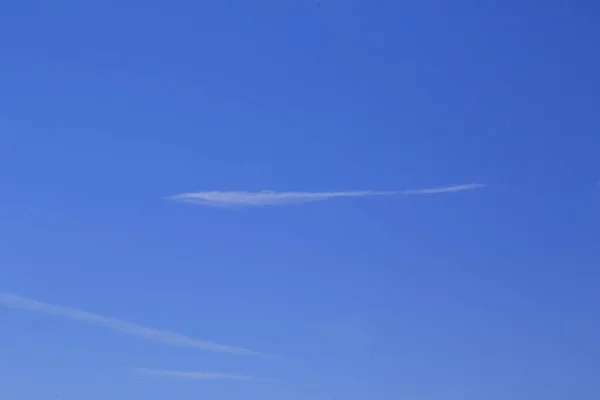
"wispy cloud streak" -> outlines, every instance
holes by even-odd
[[[196,380],[228,380],[251,381],[256,379],[250,376],[231,374],[210,372],[188,371],[160,370],[150,369],[134,369],[132,372],[137,375],[141,376],[152,377],[150,376],[173,378],[178,378]]]
[[[238,355],[245,355],[264,356],[263,354],[242,348],[191,338],[181,334],[172,332],[159,330],[142,326],[131,322],[99,315],[67,307],[49,304],[3,292],[0,292],[0,305],[15,309],[22,309],[52,315],[106,328],[143,339],[151,340],[166,343],[172,345],[216,352],[227,353]]]
[[[335,198],[350,197],[386,196],[403,195],[425,195],[449,193],[471,190],[486,186],[482,184],[464,184],[443,187],[409,190],[383,191],[352,191],[330,192],[286,192],[264,191],[257,192],[239,191],[208,191],[185,193],[168,197],[168,199],[208,206],[233,206],[241,207],[295,204],[327,200]]]

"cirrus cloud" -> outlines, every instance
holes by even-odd
[[[466,184],[432,188],[405,190],[383,191],[340,191],[318,192],[300,192],[296,191],[288,192],[279,192],[268,190],[256,192],[242,191],[203,191],[178,194],[167,197],[167,199],[207,206],[236,207],[267,206],[304,203],[327,200],[337,198],[383,196],[406,195],[427,195],[460,192],[484,187],[485,185],[472,183],[474,184]]]

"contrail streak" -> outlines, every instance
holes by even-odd
[[[234,380],[247,381],[256,380],[253,377],[242,375],[208,372],[186,371],[161,370],[149,369],[136,369],[132,372],[141,376],[153,376],[173,378],[179,378],[197,380]]]
[[[22,309],[52,315],[82,322],[106,328],[143,339],[151,340],[165,343],[177,346],[186,347],[209,351],[242,355],[265,356],[263,354],[242,348],[191,338],[182,334],[145,327],[131,322],[99,315],[71,308],[40,302],[35,300],[14,295],[8,293],[0,292],[0,305],[15,309]]]

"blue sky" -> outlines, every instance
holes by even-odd
[[[0,8],[0,26],[0,399],[125,399],[320,400],[597,399],[600,392],[596,371],[600,370],[599,321],[600,210],[599,105],[598,6],[591,1],[364,1],[352,0],[288,1],[46,1],[8,0]],[[486,186],[442,193],[402,192],[470,184]],[[191,193],[193,202],[179,200]]]

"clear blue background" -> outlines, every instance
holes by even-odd
[[[600,8],[592,1],[393,1],[389,0],[49,1],[5,0],[0,8],[0,290],[196,337],[279,355],[273,359],[242,357],[167,346],[76,322],[31,312],[0,308],[0,399],[130,399],[317,400],[599,399],[600,201],[599,26]],[[475,182],[489,184],[486,189],[437,196],[340,199],[303,205],[257,208],[236,212],[168,202],[162,196],[197,190],[378,190],[411,189]],[[239,373],[271,380],[252,382],[138,379],[128,371],[137,367]]]

